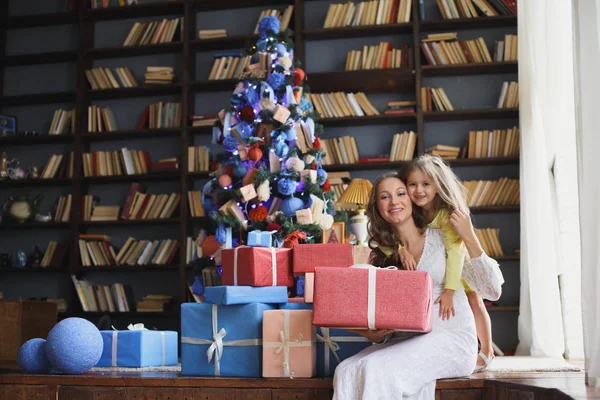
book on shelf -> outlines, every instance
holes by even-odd
[[[100,206],[98,205],[93,208],[91,216],[90,221],[117,221],[118,219],[120,208],[119,206]]]
[[[74,171],[74,167],[73,152],[62,154],[54,154],[49,158],[40,175],[41,179],[69,178],[73,178]]]
[[[373,0],[371,1],[362,1],[357,4],[353,2],[330,4],[324,21],[323,28],[335,28],[344,27],[378,25],[410,22],[412,0]]]
[[[330,184],[331,190],[333,194],[333,198],[336,210],[340,209],[339,205],[335,204],[342,194],[349,184],[352,179],[350,171],[342,171],[336,172],[331,170],[328,174],[328,180]]]
[[[510,157],[519,155],[519,127],[515,127],[506,129],[485,130],[479,131],[469,131],[466,154],[466,158]]]
[[[98,151],[91,153],[82,153],[84,177],[114,176],[133,175],[147,174],[150,170],[151,160],[147,151],[137,150],[130,150],[124,147],[119,151]]]
[[[164,295],[146,295],[137,304],[136,308],[137,312],[163,312],[169,305],[173,300],[172,296]]]
[[[164,172],[171,172],[178,171],[180,168],[179,161],[177,157],[171,157],[169,158],[161,159],[157,161],[151,162],[149,169],[149,172],[155,173]]]
[[[202,115],[197,114],[189,116],[190,122],[191,120],[192,127],[213,126],[216,121],[217,121],[218,117],[216,114],[208,114]]]
[[[112,111],[107,107],[102,107],[95,105],[89,105],[88,108],[88,132],[113,132],[118,130],[116,119]]]
[[[227,30],[225,29],[206,29],[204,30],[199,30],[198,34],[198,38],[201,39],[213,39],[227,37]]]
[[[83,312],[129,312],[134,310],[135,300],[131,287],[120,283],[115,283],[108,285],[98,285],[90,282],[84,279],[77,279],[75,275],[71,275],[72,280],[82,308]]]
[[[130,6],[136,4],[138,4],[138,0],[90,0],[92,9],[106,8],[119,7]]]
[[[439,156],[443,158],[451,159],[455,159],[459,157],[461,151],[461,147],[438,144],[435,145],[426,149],[426,153]]]
[[[412,53],[406,44],[400,49],[393,49],[391,42],[382,42],[378,45],[369,46],[365,45],[362,50],[352,50],[348,52],[344,71],[350,71],[374,69],[401,68],[407,67],[412,64]]]
[[[427,38],[421,40],[420,46],[426,60],[429,65],[449,65],[472,64],[492,63],[493,61],[483,37],[469,40],[458,40],[457,33],[451,32],[452,33],[429,34]]]
[[[202,196],[201,191],[188,191],[188,203],[190,215],[193,217],[204,217],[205,213],[204,208],[202,202]]]
[[[422,108],[424,112],[429,112],[434,111],[435,106],[435,111],[453,111],[454,109],[450,101],[443,88],[421,87],[421,98]]]
[[[213,64],[209,73],[208,80],[239,79],[250,64],[251,56],[244,55],[239,52],[221,52],[213,54]]]
[[[393,139],[392,144],[390,148],[390,155],[389,160],[390,162],[401,161],[405,161],[412,160],[414,155],[416,146],[417,138],[417,134],[413,131],[406,131],[402,133],[395,133]]]
[[[518,82],[509,82],[505,81],[502,85],[500,95],[497,104],[497,108],[501,109],[504,108],[517,108],[519,105],[518,86]]]
[[[54,222],[69,222],[70,218],[71,209],[72,203],[72,195],[70,194],[66,196],[59,196],[56,203],[55,207],[54,216]]]
[[[174,67],[154,66],[147,66],[144,76],[145,82],[147,84],[165,84],[173,82],[175,78],[174,71]]]
[[[253,32],[255,35],[258,34],[258,30],[260,21],[263,17],[272,16],[277,17],[280,22],[280,32],[285,32],[289,26],[289,22],[291,21],[291,17],[293,13],[294,6],[289,4],[283,12],[275,9],[268,9],[261,11],[261,12],[257,21]]]
[[[124,47],[141,46],[146,45],[172,42],[175,38],[179,38],[181,41],[181,26],[183,23],[183,17],[170,19],[164,18],[162,20],[158,21],[135,22],[122,45]]]
[[[123,209],[119,217],[124,220],[144,220],[165,219],[172,218],[180,202],[180,195],[173,192],[169,194],[165,193],[159,194],[147,194],[144,187],[137,183],[133,183],[130,188],[124,204]]]
[[[58,109],[53,114],[53,118],[52,118],[48,132],[49,135],[53,135],[74,134],[75,132],[75,109],[66,110]]]
[[[367,115],[368,116],[381,115],[374,107],[363,92],[353,93],[336,92],[334,93],[315,93],[307,94],[308,99],[312,105],[323,118],[339,118],[357,116],[359,117]]]
[[[389,101],[386,110],[382,113],[385,115],[395,115],[410,114],[414,114],[415,112],[416,101]]]
[[[444,19],[474,18],[483,17],[490,17],[502,15],[516,15],[516,0],[437,0],[437,5],[440,12]]]
[[[116,78],[109,67],[97,67],[85,71],[86,78],[92,90],[117,89],[123,87],[134,87],[138,86],[134,76],[130,68],[126,67],[121,67],[115,68]]]
[[[360,157],[359,159],[359,163],[386,163],[390,161],[390,159],[389,155],[377,155],[375,156],[370,156]]]
[[[326,154],[321,159],[323,165],[340,164],[354,164],[359,163],[359,153],[355,138],[351,136],[342,136],[342,137],[327,139],[320,139],[321,147],[322,151]]]
[[[123,245],[119,250],[115,258],[115,266],[156,265],[170,265],[174,261],[179,249],[179,244],[177,240],[171,239],[149,240],[137,240],[132,237],[128,237]]]
[[[512,206],[520,204],[520,183],[519,179],[510,179],[506,177],[502,177],[497,180],[491,181],[478,180],[474,181],[465,181],[461,182],[468,192],[467,201],[469,207],[502,206]]]
[[[145,108],[137,128],[139,130],[150,129],[173,128],[181,128],[181,102],[159,102],[151,104]]]
[[[98,266],[105,266],[116,265],[115,261],[116,255],[114,248],[111,243],[112,242],[102,239],[83,239],[78,236],[78,242],[81,265],[85,267]]]
[[[62,241],[58,242],[54,241],[50,241],[45,251],[39,266],[43,268],[52,267],[60,267],[64,265],[65,257],[68,251],[69,245],[67,241]]]
[[[476,236],[477,236],[483,248],[487,255],[491,257],[495,257],[504,256],[504,255],[499,239],[499,228],[482,228],[480,229],[475,229]]]
[[[189,146],[188,149],[188,172],[209,172],[210,162],[211,155],[209,147],[205,146]]]

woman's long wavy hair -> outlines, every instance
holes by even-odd
[[[379,187],[382,181],[386,179],[393,178],[398,179],[405,183],[398,172],[389,172],[382,175],[375,180],[368,204],[366,213],[369,218],[369,224],[368,229],[370,238],[369,241],[369,246],[372,250],[369,261],[372,265],[380,267],[395,266],[404,269],[397,251],[397,247],[401,242],[393,226],[384,220],[377,207],[377,202],[379,194]],[[412,215],[416,225],[420,230],[424,230],[426,226],[425,218],[421,209],[413,205]],[[391,256],[386,256],[379,248],[380,246],[387,247],[394,249]]]
[[[433,156],[428,154],[424,154],[412,160],[403,166],[400,172],[401,180],[406,183],[409,175],[415,170],[419,170],[430,177],[436,190],[437,194],[434,201],[434,209],[435,213],[442,209],[447,209],[450,213],[458,209],[468,217],[470,213],[467,201],[468,191],[461,183],[450,167],[438,156]]]

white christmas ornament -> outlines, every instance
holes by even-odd
[[[305,166],[304,162],[299,158],[297,157],[289,157],[286,161],[286,168],[288,171],[297,172],[304,170]]]
[[[331,228],[333,224],[334,220],[333,216],[329,214],[322,214],[318,223],[322,230],[327,230]]]
[[[263,202],[267,201],[270,197],[270,185],[268,180],[265,180],[258,186],[256,190],[257,196],[259,201]]]
[[[308,154],[304,156],[304,160],[305,164],[311,164],[315,159],[314,155]]]

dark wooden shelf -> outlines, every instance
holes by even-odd
[[[53,273],[68,272],[67,267],[44,267],[46,268],[38,267],[34,268],[30,267],[23,268],[0,268],[0,274],[28,273]]]
[[[130,226],[139,225],[173,225],[179,223],[179,217],[173,217],[175,218],[137,220],[126,220],[104,221],[87,221],[81,222],[81,226],[85,227],[104,226],[113,226],[126,225]]]
[[[71,24],[76,24],[78,19],[77,13],[72,12],[61,12],[57,13],[37,14],[13,16],[1,19],[0,23],[10,29],[16,29],[36,27],[47,26]]]
[[[443,111],[423,112],[423,119],[425,122],[442,121],[468,120],[489,119],[499,119],[512,118],[517,119],[519,116],[519,108],[500,109],[492,108],[490,109],[469,109],[465,110]]]
[[[55,52],[50,52],[30,54],[12,55],[3,57],[0,61],[6,66],[20,66],[24,65],[47,64],[55,63],[76,62],[77,60],[77,51],[53,51]]]
[[[219,80],[208,80],[198,81],[192,82],[191,86],[192,92],[197,92],[220,91],[232,91],[236,86],[239,81],[238,79],[223,79]]]
[[[180,95],[181,93],[182,87],[180,83],[171,83],[167,84],[161,84],[145,85],[128,88],[119,88],[96,90],[88,90],[90,100],[99,100],[116,99],[136,97],[158,96],[165,95]]]
[[[122,19],[174,15],[182,15],[184,10],[184,1],[180,0],[172,0],[170,1],[166,1],[137,5],[118,7],[100,8],[88,10],[84,18],[89,21],[101,21]]]
[[[165,172],[149,174],[139,175],[131,175],[109,176],[83,177],[83,182],[89,184],[106,184],[124,182],[126,183],[136,181],[143,182],[166,181],[171,180],[175,180],[179,181],[180,172]]]
[[[148,318],[179,318],[179,314],[167,312],[107,312],[100,312],[102,311],[94,312],[84,312],[80,311],[71,316],[75,316],[85,318],[98,318],[107,315],[111,317],[118,318],[124,318],[129,319],[133,318],[137,319]]]
[[[489,313],[490,312],[518,312],[519,310],[519,306],[492,306],[490,307],[486,307]]]
[[[447,160],[449,164],[453,167],[467,167],[482,166],[505,165],[513,164],[518,165],[519,163],[519,157],[518,156],[514,157],[502,157],[482,158],[460,159]]]
[[[490,17],[467,18],[453,19],[419,21],[419,28],[421,32],[428,32],[448,30],[456,30],[479,29],[486,28],[509,27],[517,27],[517,15],[500,15],[502,16]]]
[[[89,142],[106,141],[123,140],[141,138],[172,137],[179,137],[182,130],[181,128],[160,128],[162,129],[128,130],[122,130],[110,132],[94,132],[82,133],[81,135],[84,140]]]
[[[170,43],[162,43],[149,45],[124,47],[104,48],[88,49],[85,54],[91,59],[121,58],[139,56],[160,54],[175,53],[183,51],[183,44],[180,42],[172,42]]]
[[[321,124],[326,127],[358,126],[369,125],[383,125],[388,124],[411,123],[416,122],[416,114],[390,115],[381,114],[374,116],[351,117],[335,118],[324,118],[317,121]]]
[[[520,213],[520,205],[510,205],[508,206],[490,206],[472,207],[470,211],[474,214],[481,214],[502,213]]]
[[[165,271],[165,270],[178,271],[180,266],[176,264],[166,265],[160,265],[152,264],[150,265],[138,265],[130,266],[132,265],[109,266],[101,266],[85,267],[81,266],[76,268],[76,272],[81,273],[99,271],[118,271],[122,272],[124,271],[128,272]]]
[[[188,217],[188,222],[198,224],[204,224],[213,222],[212,218],[206,216],[204,217]]]
[[[11,230],[34,229],[63,229],[71,227],[70,223],[60,222],[46,222],[30,221],[22,223],[10,222],[4,222],[0,223],[0,230]]]
[[[27,145],[48,144],[52,144],[69,143],[73,142],[73,135],[68,134],[56,135],[43,134],[39,136],[16,136],[0,137],[0,146],[16,146]]]
[[[72,179],[68,178],[55,178],[53,179],[28,179],[8,180],[0,181],[0,189],[11,188],[16,188],[32,186],[49,186],[72,185]]]
[[[387,169],[392,170],[401,168],[407,161],[397,161],[395,162],[382,162],[366,163],[344,164],[339,164],[325,165],[323,166],[326,171],[357,171],[378,170]],[[481,166],[511,164],[519,164],[519,157],[498,157],[496,158],[466,159],[454,159],[446,160],[452,167]]]
[[[187,128],[187,132],[192,135],[212,135],[212,126],[203,126],[201,127],[191,127]]]
[[[382,69],[318,73],[307,73],[309,85],[312,93],[329,92],[334,91],[355,92],[359,91],[368,92],[414,92],[415,88],[415,81],[412,69],[406,68],[399,68],[395,69]]]
[[[245,0],[229,0],[225,1],[219,0],[197,0],[192,3],[195,11],[212,11],[236,8],[253,7],[277,5],[290,5],[294,4],[294,0],[255,0],[251,1]]]
[[[207,179],[211,176],[209,176],[209,172],[191,172],[187,174],[190,179]]]
[[[412,33],[412,23],[403,23],[401,24],[390,24],[380,25],[358,26],[348,27],[326,28],[322,28],[307,30],[305,30],[301,33],[305,40],[320,40],[341,39],[357,37],[377,36]]]
[[[423,77],[444,76],[470,75],[491,74],[516,73],[518,72],[518,65],[517,61],[507,61],[501,62],[475,64],[464,64],[442,65],[425,65],[421,67],[421,72]]]
[[[217,50],[219,51],[237,49],[244,49],[256,43],[258,39],[258,35],[250,34],[248,35],[241,35],[210,39],[198,39],[190,41],[191,48],[196,51],[212,51]]]
[[[502,256],[494,257],[495,260],[500,261],[520,261],[520,256],[518,255],[510,255],[506,256]]]
[[[71,103],[75,101],[75,92],[57,92],[53,93],[42,93],[11,96],[4,96],[0,97],[0,107],[12,107],[30,105],[60,103]]]

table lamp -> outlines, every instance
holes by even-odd
[[[339,199],[337,203],[339,205],[346,209],[356,210],[357,214],[350,219],[349,224],[349,228],[356,237],[358,246],[365,246],[367,241],[368,233],[367,226],[368,222],[368,218],[365,214],[367,204],[368,204],[372,188],[372,183],[366,179],[355,178],[350,183]]]

